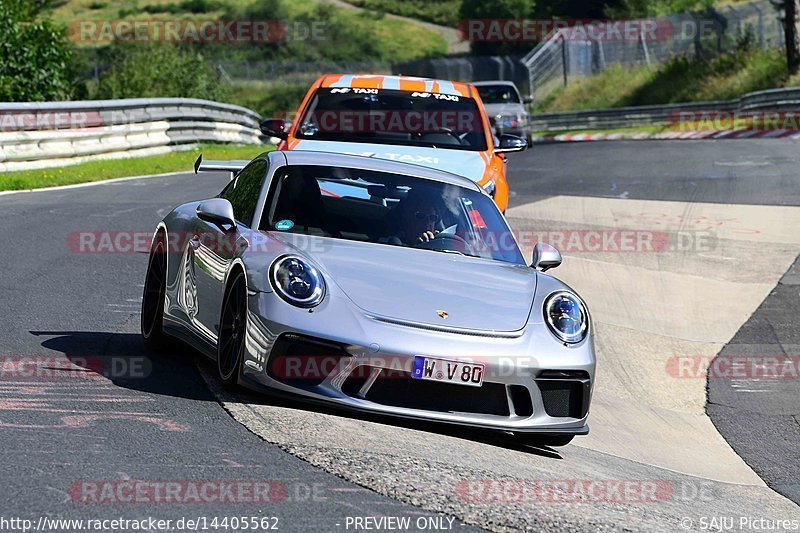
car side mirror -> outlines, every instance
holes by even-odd
[[[533,101],[533,97],[529,96],[525,96],[524,98],[523,96],[523,103],[526,104],[531,104]]]
[[[196,209],[197,216],[202,220],[217,225],[221,227],[226,225],[232,227],[236,226],[232,204],[228,200],[221,198],[214,198],[202,202]]]
[[[266,119],[260,123],[260,131],[265,135],[282,139],[285,139],[289,136],[285,130],[286,122],[284,119]]]
[[[535,245],[533,250],[531,267],[541,270],[543,272],[549,269],[557,267],[562,263],[562,257],[559,251],[551,245],[539,242]]]
[[[527,142],[524,138],[509,134],[505,134],[500,136],[499,147],[495,148],[495,153],[502,153],[517,152],[525,150],[528,146]]]

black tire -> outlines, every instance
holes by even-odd
[[[569,444],[573,439],[575,435],[552,435],[536,434],[514,433],[516,439],[524,444],[539,447],[543,446],[554,447],[560,447]]]
[[[238,270],[232,276],[225,294],[221,311],[220,326],[217,348],[217,367],[218,377],[225,387],[232,389],[237,388],[243,362],[243,357],[247,318],[247,291],[244,273]]]
[[[167,259],[165,241],[162,233],[158,233],[151,247],[143,293],[141,317],[141,332],[145,346],[148,350],[156,352],[164,350],[167,346],[167,336],[164,332],[163,325],[164,306],[166,289]]]

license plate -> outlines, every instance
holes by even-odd
[[[484,364],[425,357],[421,356],[415,356],[412,377],[417,379],[481,387],[484,373]]]

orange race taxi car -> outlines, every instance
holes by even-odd
[[[260,126],[263,134],[279,138],[278,150],[305,150],[360,155],[427,166],[467,177],[478,183],[495,201],[502,212],[508,205],[509,189],[506,177],[506,153],[524,150],[528,145],[523,138],[504,134],[498,139],[493,135],[488,117],[475,87],[470,84],[441,80],[402,76],[353,74],[328,74],[320,77],[312,85],[291,121],[281,118],[266,119]]]

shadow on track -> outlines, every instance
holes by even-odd
[[[204,401],[218,401],[199,374],[198,365],[217,387],[222,388],[216,377],[215,365],[202,355],[186,345],[178,343],[166,354],[154,354],[147,351],[139,334],[83,331],[30,331],[32,335],[51,337],[40,343],[43,347],[63,353],[76,366],[104,376],[117,386],[138,391]],[[311,403],[292,397],[270,394],[260,394],[246,390],[240,390],[235,393],[227,393],[236,401],[317,412],[332,416],[343,416],[349,418],[450,436],[555,459],[563,459],[556,450],[545,446],[537,447],[521,443],[508,433],[363,413],[354,412],[318,403]]]
[[[198,372],[195,362],[201,356],[185,345],[176,346],[171,352],[163,355],[150,353],[145,349],[140,334],[84,331],[30,331],[31,335],[51,337],[40,343],[43,347],[62,353],[76,366],[108,378],[114,385],[131,390],[203,401],[216,401]]]

